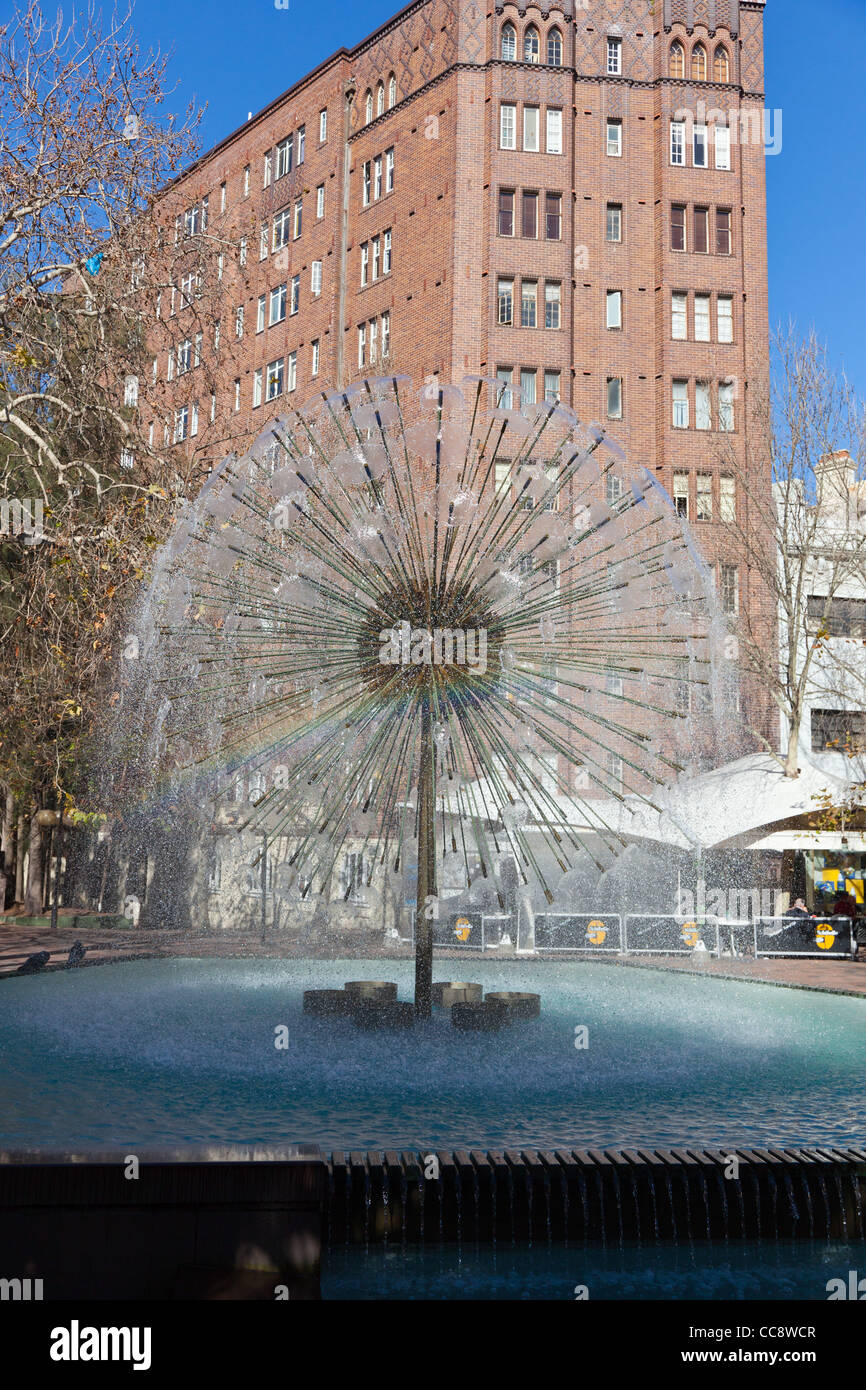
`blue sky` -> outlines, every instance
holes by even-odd
[[[782,110],[782,153],[767,160],[771,324],[793,318],[802,332],[813,326],[862,396],[866,397],[866,337],[863,330],[866,268],[866,170],[862,143],[866,6],[864,0],[768,0],[765,17],[767,107]],[[171,103],[178,109],[192,96],[208,103],[202,134],[206,146],[215,143],[340,46],[356,43],[401,8],[397,0],[314,0],[288,0],[289,9],[278,9],[272,0],[136,0],[135,21],[142,45],[174,50],[170,72],[178,86]],[[821,101],[808,96],[815,89],[825,92]]]

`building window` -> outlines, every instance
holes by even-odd
[[[622,329],[622,292],[618,290],[607,290],[606,295],[606,328],[611,329]]]
[[[256,408],[262,404],[263,370],[260,368],[255,370],[253,378],[253,407]]]
[[[607,378],[606,407],[607,418],[617,420],[622,418],[622,379],[617,377]]]
[[[270,290],[269,315],[269,327],[284,320],[286,316],[287,292],[287,285],[284,283]]]
[[[513,392],[511,387],[513,368],[509,367],[497,367],[496,372],[497,379],[502,384],[498,391],[496,403],[497,407],[506,410],[511,410],[513,406]]]
[[[607,37],[607,47],[606,70],[607,75],[620,75],[622,71],[622,41],[618,38]]]
[[[244,331],[244,305],[236,307],[235,330],[235,335],[238,340],[242,339]]]
[[[528,238],[537,238],[538,198],[537,192],[529,191],[524,191],[522,195],[522,236]]]
[[[368,206],[370,202],[371,186],[371,161],[366,161],[362,167],[362,202],[364,206]]]
[[[529,152],[539,152],[539,107],[524,105],[523,112],[523,150]]]
[[[124,405],[130,408],[134,408],[138,406],[139,388],[138,376],[129,374],[125,376],[124,387]]]
[[[391,273],[392,267],[392,232],[390,228],[383,232],[382,274],[387,275]]]
[[[694,249],[696,253],[707,253],[709,249],[709,235],[708,231],[709,221],[709,209],[705,207],[695,207],[694,212]]]
[[[369,320],[369,357],[371,365],[375,365],[378,359],[378,323],[376,319]]]
[[[294,205],[293,230],[293,238],[297,239],[301,236],[302,230],[302,226],[303,206],[302,199],[297,199]]]
[[[380,248],[380,236],[375,236],[372,240],[371,244],[372,252],[372,276],[373,282],[379,278],[381,257]]]
[[[725,295],[720,295],[717,300],[717,337],[719,343],[733,343],[733,297]]]
[[[500,147],[504,149],[516,150],[516,106],[512,104],[502,104],[500,108]]]
[[[291,172],[294,146],[293,140],[293,136],[288,136],[278,143],[277,148],[277,179],[285,176]]]
[[[366,364],[366,324],[361,324],[358,329],[358,367],[363,368]]]
[[[395,106],[397,99],[397,84],[395,74],[391,73],[389,77],[388,88],[388,106],[390,110]]]
[[[546,238],[550,240],[560,240],[562,233],[562,195],[558,193],[547,193],[546,198]]]
[[[364,102],[365,118],[365,123],[368,124],[373,120],[373,97],[372,92],[369,88],[365,94]]]
[[[719,431],[724,432],[734,432],[734,382],[728,381],[719,383],[719,400],[718,404],[719,414]]]
[[[824,629],[828,635],[838,637],[866,638],[866,600],[862,599],[809,595],[807,599],[807,616],[811,627]]]
[[[546,114],[546,152],[552,154],[562,154],[562,110],[548,107]]]
[[[250,166],[246,165],[243,171],[243,197],[248,198],[250,191]]]
[[[561,286],[559,282],[552,282],[548,281],[545,285],[545,329],[559,329],[561,321]]]
[[[382,155],[374,157],[373,166],[373,196],[374,200],[379,200],[382,196],[383,189],[382,178]]]
[[[263,187],[269,187],[272,177],[272,153],[269,149],[265,154],[263,158]]]
[[[268,364],[266,372],[266,400],[271,401],[283,393],[285,385],[285,366],[284,359],[280,358]]]
[[[246,265],[247,261],[247,253],[248,245],[247,236],[240,237],[239,248],[239,265],[242,267]]]
[[[548,402],[556,402],[560,400],[561,380],[561,373],[557,370],[546,370],[544,374],[544,399]]]
[[[712,521],[712,475],[698,472],[696,480],[696,520],[701,521]]]
[[[383,361],[390,356],[390,312],[384,312],[381,318],[381,348]]]
[[[711,299],[710,295],[696,294],[694,302],[695,332],[695,340],[699,342],[711,342]]]
[[[327,139],[327,125],[328,115],[326,107],[319,112],[319,142],[324,143]]]
[[[700,43],[695,45],[692,51],[691,66],[691,72],[692,80],[701,81],[705,81],[707,77],[707,57],[705,48]]]
[[[385,190],[386,194],[393,191],[394,185],[395,153],[393,146],[385,151],[385,168],[386,172],[385,183]]]
[[[516,61],[516,32],[514,26],[507,22],[503,27],[501,33],[501,58],[506,61]]]
[[[693,163],[695,168],[708,168],[708,138],[707,126],[702,124],[693,124]]]
[[[670,125],[670,164],[676,166],[684,166],[686,162],[685,157],[685,122],[672,121]]]
[[[673,476],[673,493],[674,509],[677,515],[685,519],[689,517],[689,476],[687,472],[675,472]]]
[[[534,25],[530,25],[525,31],[523,49],[524,62],[529,63],[539,63],[540,59],[540,47],[539,34],[537,29]]]
[[[383,115],[385,108],[385,89],[384,84],[381,80],[377,85],[376,96],[376,111],[377,117]]]
[[[183,341],[178,345],[177,352],[177,375],[181,376],[190,370],[192,359],[192,341],[188,339]]]
[[[320,340],[314,339],[311,345],[311,377],[318,377],[320,360]]]
[[[265,326],[266,300],[266,294],[262,293],[258,298],[257,307],[257,323],[256,330],[258,334],[263,331]]]
[[[211,392],[210,405],[210,423],[214,423],[216,416],[216,394]]]
[[[241,384],[240,379],[235,379],[234,384],[234,411],[236,412],[240,410],[240,398]]]
[[[189,430],[189,407],[185,405],[175,411],[174,424],[174,443],[183,442],[188,436]]]
[[[686,340],[688,336],[688,317],[687,313],[688,297],[686,293],[675,291],[672,295],[672,328],[671,335],[674,340]]]
[[[673,380],[673,427],[679,429],[687,429],[689,425],[688,381],[684,380]]]
[[[737,566],[726,564],[720,564],[720,599],[722,612],[726,614],[735,614],[739,612],[738,597],[738,570]]]
[[[266,223],[263,223],[260,229],[259,260],[266,260],[268,253],[268,227]]]
[[[289,353],[287,361],[287,390],[291,392],[296,389],[297,383],[297,351],[293,351]]]
[[[496,321],[500,324],[514,324],[514,279],[501,279],[496,287],[496,303],[499,307],[496,311]]]
[[[226,210],[227,200],[227,187],[225,182],[222,182],[220,186],[220,213],[224,214]]]
[[[534,329],[537,325],[537,282],[533,280],[523,280],[521,288],[521,327]]]
[[[712,417],[711,388],[710,383],[698,381],[695,388],[696,428],[704,431],[712,429]]]
[[[608,203],[606,210],[606,241],[617,243],[622,242],[622,205],[617,203]]]
[[[622,121],[619,119],[607,121],[606,130],[606,150],[607,156],[614,157],[621,157],[622,153]]]
[[[290,307],[289,311],[291,315],[297,314],[299,310],[300,278],[300,272],[292,276],[291,284]]]
[[[498,234],[502,236],[514,236],[514,205],[515,195],[514,190],[500,189],[498,203]]]
[[[731,167],[731,150],[730,129],[726,126],[716,124],[714,131],[715,165],[716,170],[730,171]]]
[[[721,475],[719,481],[720,506],[719,510],[721,522],[732,523],[736,521],[736,505],[735,478],[730,475]]]
[[[848,755],[866,752],[866,712],[853,710],[835,710],[813,709],[810,714],[812,751],[838,751]]]
[[[322,261],[317,260],[312,262],[311,271],[311,296],[315,298],[321,294],[322,288]]]
[[[286,208],[274,216],[272,244],[275,251],[286,246],[290,238],[291,220],[291,214],[290,209]]]
[[[730,255],[732,251],[732,236],[731,209],[716,209],[716,254]]]
[[[520,381],[521,403],[522,406],[534,405],[537,400],[536,387],[536,380],[537,376],[536,369],[532,368],[522,368],[520,372]]]
[[[721,44],[715,49],[714,58],[714,68],[713,77],[715,82],[720,83],[728,83],[730,79],[729,76],[729,63],[727,51]]]
[[[683,79],[685,75],[685,57],[683,45],[678,41],[676,41],[671,45],[669,59],[669,74],[671,78],[679,79]]]
[[[322,185],[317,186],[316,193],[316,213],[317,219],[323,218],[325,211],[325,187],[323,183]]]
[[[671,213],[671,249],[675,251],[686,251],[686,207],[682,205],[673,205]]]
[[[360,248],[360,283],[362,287],[367,285],[368,281],[369,265],[369,243],[363,242]]]
[[[551,66],[562,66],[562,37],[560,32],[556,27],[549,31],[547,39],[547,64]]]

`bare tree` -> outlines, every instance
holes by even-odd
[[[740,665],[780,711],[781,749],[755,729],[756,736],[779,761],[787,776],[797,776],[804,716],[814,698],[817,680],[840,690],[857,678],[861,645],[830,642],[838,601],[866,583],[866,411],[842,372],[835,371],[814,332],[801,341],[791,325],[772,336],[772,378],[763,391],[753,385],[750,406],[755,427],[750,431],[744,458],[739,461],[731,440],[722,435],[717,455],[721,469],[736,480],[736,505],[725,518],[732,541],[746,561],[749,594],[760,594],[774,607],[778,625],[778,644],[767,640],[767,613],[759,603],[729,604],[740,610],[730,618],[738,640]],[[767,457],[772,467],[772,491],[762,488]]]
[[[243,279],[239,234],[202,190],[194,207],[184,207],[177,179],[193,160],[201,111],[189,109],[179,120],[167,112],[166,57],[140,51],[127,11],[104,24],[94,9],[48,19],[35,0],[28,0],[0,30],[0,643],[0,797],[13,796],[26,823],[39,805],[74,801],[82,737],[112,710],[111,669],[123,638],[125,609],[185,498],[197,490],[208,460],[232,446],[232,412],[216,388],[234,351],[232,333],[219,334],[226,269]],[[177,401],[178,377],[188,372],[196,381],[192,428]]]

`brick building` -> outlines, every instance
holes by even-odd
[[[579,0],[483,8],[473,0],[416,0],[352,50],[339,50],[204,156],[169,193],[179,244],[208,218],[224,239],[221,333],[232,338],[233,356],[209,386],[210,408],[190,366],[172,384],[176,443],[198,433],[196,447],[208,458],[207,422],[225,409],[241,435],[253,439],[271,416],[325,388],[389,369],[458,383],[467,371],[501,378],[504,403],[558,396],[587,421],[602,421],[634,460],[653,471],[691,521],[726,608],[764,604],[725,527],[747,504],[735,472],[763,467],[749,412],[768,370],[762,42],[763,0]],[[174,363],[164,351],[153,367],[160,379],[173,376]],[[178,303],[178,340],[184,339],[182,298]]]

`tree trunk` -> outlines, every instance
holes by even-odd
[[[14,823],[14,798],[11,791],[7,791],[3,798],[2,825],[0,832],[0,913],[5,911],[10,888],[14,881],[14,854],[15,846]]]
[[[16,846],[15,903],[22,903],[24,898],[24,872],[25,850],[25,822],[23,813],[19,813],[17,825]]]
[[[25,898],[25,909],[28,916],[41,916],[43,902],[42,896],[43,864],[43,850],[41,830],[34,816],[31,820],[28,853],[27,884]]]
[[[785,765],[785,776],[792,778],[797,777],[799,770],[799,738],[800,720],[799,715],[796,720],[792,720],[789,726]]]

